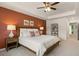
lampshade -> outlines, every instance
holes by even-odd
[[[16,30],[16,26],[14,25],[7,25],[7,30]]]
[[[40,30],[43,30],[44,28],[45,27],[40,27]]]

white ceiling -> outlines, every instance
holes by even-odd
[[[56,6],[57,10],[53,10],[48,12],[44,12],[44,9],[37,9],[37,7],[43,6],[43,3],[41,2],[0,2],[0,6],[14,10],[22,13],[31,15],[39,18],[47,20],[49,18],[51,17],[49,16],[54,16],[58,14],[60,14],[74,10],[75,10],[76,6],[76,2],[61,2],[58,4],[54,6],[55,8]],[[51,1],[51,3],[52,3],[52,2]]]

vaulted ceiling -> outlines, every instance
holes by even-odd
[[[76,9],[77,2],[61,2],[58,4],[52,7],[56,7],[57,9],[58,10],[53,10],[48,12],[44,12],[44,9],[37,9],[37,7],[43,6],[43,3],[41,2],[0,2],[0,6],[10,9],[20,12],[26,14],[30,14],[28,15],[34,16],[40,18],[45,19],[45,20],[52,17],[53,16],[57,15],[58,13],[58,15],[62,14],[66,12],[72,11]],[[51,3],[53,3],[52,1]]]

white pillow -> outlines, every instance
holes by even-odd
[[[22,32],[20,32],[20,37],[22,37]]]
[[[22,35],[24,37],[30,37],[30,33],[28,32],[23,32]]]
[[[25,29],[21,28],[20,29],[20,37],[24,36],[23,35],[23,32],[25,32]]]
[[[20,29],[20,36],[23,37],[29,37],[30,35],[30,34],[27,29],[22,29],[24,28]]]

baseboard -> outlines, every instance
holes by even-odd
[[[2,48],[1,50],[0,48],[0,51],[6,50],[4,49],[6,48]]]

